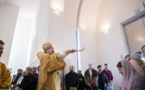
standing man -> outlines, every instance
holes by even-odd
[[[107,87],[106,87],[108,80],[106,74],[105,75],[102,71],[102,66],[100,65],[99,64],[97,68],[98,68],[99,75],[98,76],[98,89],[105,90],[106,90]]]
[[[78,74],[74,71],[75,67],[72,65],[70,65],[69,70],[70,72],[65,75],[65,80],[66,90],[77,90],[79,85],[79,79]]]
[[[0,75],[0,85],[11,85],[9,76],[9,72],[5,64],[1,62],[0,63],[0,72],[1,70]],[[1,39],[0,42],[0,58],[2,54],[4,49],[4,44],[5,44]]]
[[[108,68],[108,64],[104,64],[105,68],[102,72],[105,73],[108,79],[109,80],[113,82],[113,77],[112,73]]]
[[[55,53],[54,54],[54,49],[51,43],[49,42],[45,43],[44,43],[42,47],[44,51],[45,52],[39,52],[37,55],[40,61],[39,77],[38,82],[38,89],[36,90],[61,90],[60,79],[60,78],[57,72],[59,70],[63,70],[66,64],[65,63],[63,60],[69,53],[72,53],[78,51],[74,49],[70,50],[67,50],[63,52]]]
[[[38,82],[38,73],[36,71],[37,69],[34,65],[32,68],[32,74],[34,78],[34,86],[35,88]]]
[[[93,70],[92,65],[91,62],[88,66],[90,67],[85,71],[84,81],[85,79],[86,86],[86,90],[92,90],[90,89],[97,90],[97,81],[98,73],[94,68]]]
[[[81,70],[78,70],[79,80],[79,85],[78,90],[85,90],[86,86],[84,79],[84,75],[83,77],[82,72]]]
[[[21,77],[23,69],[22,71],[22,69],[18,69],[17,75],[14,83],[15,85],[20,77]]]

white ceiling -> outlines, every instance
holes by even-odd
[[[16,5],[16,6],[20,7],[19,15],[23,17],[31,19],[31,18],[35,17],[36,14],[39,9],[40,3],[41,5],[41,0],[4,0],[4,4]]]

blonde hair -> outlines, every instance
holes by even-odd
[[[142,67],[140,68],[144,68],[145,66],[145,64],[143,60],[136,60],[137,64],[140,66]]]

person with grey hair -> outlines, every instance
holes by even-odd
[[[26,70],[26,74],[24,78],[21,83],[20,88],[19,86],[20,89],[18,90],[34,90],[34,77],[31,72],[32,72],[32,68],[31,67],[27,67]]]
[[[134,52],[136,53],[132,53],[131,56],[131,60],[129,61],[137,72],[144,78],[145,78],[145,71],[144,73],[145,64],[143,60],[141,60],[141,52]]]

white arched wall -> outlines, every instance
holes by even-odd
[[[97,36],[96,40],[97,44],[98,63],[102,65],[104,65],[104,63],[108,63],[109,67],[109,69],[113,72],[114,78],[114,83],[113,81],[114,86],[114,90],[120,90],[119,88],[121,85],[122,77],[119,73],[117,67],[116,69],[116,65],[127,53],[128,55],[128,52],[125,45],[124,37],[122,33],[122,29],[121,28],[120,23],[135,15],[134,10],[139,7],[142,12],[144,9],[142,4],[143,3],[141,2],[145,0],[103,0],[99,10],[98,13],[97,20],[97,24],[96,22],[97,27],[96,32],[97,30]],[[104,30],[109,30],[107,31],[102,31]]]
[[[37,16],[37,12],[36,14],[38,7],[39,9],[39,0],[36,1],[34,5],[32,1],[28,2],[28,1],[24,3],[23,1],[8,1],[8,0],[4,3],[7,3],[11,5],[16,5],[20,7],[20,9],[18,13],[19,13],[17,18],[17,22],[15,26],[16,27],[15,29],[14,36],[12,44],[10,56],[8,64],[8,68],[12,68],[12,73],[11,75],[17,74],[17,70],[20,69],[21,69],[25,70],[26,68],[29,64],[30,59],[29,59],[31,55],[30,55],[32,39],[33,38],[34,30],[35,29],[34,26],[36,20],[35,16]],[[14,13],[16,12],[12,12],[10,13]],[[9,41],[11,41],[10,38]]]
[[[6,64],[7,65],[8,65],[10,52],[11,51],[11,47],[12,43],[15,30],[15,27],[16,23],[19,10],[19,7],[14,5],[4,4],[5,3],[1,4],[0,5],[0,40],[3,40],[5,42],[4,51],[4,52],[1,58],[0,57],[0,62],[2,62]]]
[[[65,0],[64,9],[64,31],[65,33],[63,35],[63,40],[64,38],[63,45],[64,49],[74,49],[72,48],[76,49],[76,21],[77,11],[79,3],[79,0],[78,1],[76,0]],[[74,53],[72,54],[67,57],[66,57],[65,61],[67,64],[65,68],[65,73],[68,73],[69,71],[69,65],[74,65],[77,71],[77,53]]]
[[[51,8],[54,6],[52,5],[50,5],[49,13],[48,18],[49,16],[49,22],[45,22],[45,25],[46,25],[44,29],[46,29],[47,31],[45,32],[42,31],[40,35],[38,32],[37,30],[36,38],[38,38],[37,34],[38,36],[39,34],[39,39],[37,39],[37,41],[42,40],[42,39],[44,36],[48,36],[48,41],[52,43],[54,47],[56,52],[65,50],[70,49],[76,48],[76,23],[77,13],[79,2],[79,0],[65,0],[64,3],[65,4],[59,3],[63,5],[65,5],[61,8],[65,8],[59,13],[55,13],[55,8]],[[98,64],[97,63],[96,36],[96,26],[97,12],[98,10],[101,3],[101,0],[98,1],[94,0],[90,1],[84,0],[84,3],[83,1],[80,17],[80,39],[81,49],[84,45],[86,48],[86,50],[85,51],[81,53],[81,63],[83,73],[88,67],[88,63],[93,63],[94,65],[95,70]],[[69,65],[74,65],[77,69],[77,53],[75,53],[68,55],[65,59],[67,65],[65,69],[65,74],[66,72],[67,74]],[[38,51],[43,51],[42,49],[42,45],[45,41],[40,42],[36,42],[35,47],[36,48],[34,52],[34,53],[33,63],[31,63],[31,67],[35,62],[36,65],[36,61],[38,66],[39,61],[36,55]],[[85,27],[84,29],[82,26],[83,24]],[[45,21],[41,22],[39,23],[44,23],[44,22]],[[50,2],[52,1],[54,0],[50,0]],[[47,11],[46,9],[45,7],[45,11]],[[48,30],[47,29],[47,25],[48,26]],[[36,44],[39,43],[39,45]],[[94,12],[95,10],[96,12]],[[40,17],[42,17],[41,15]],[[43,33],[43,37],[42,35]]]
[[[93,63],[94,65],[95,70],[97,66],[97,60],[96,35],[96,26],[97,12],[101,3],[101,0],[100,1],[92,0],[91,2],[87,0],[83,0],[85,1],[83,2],[80,16],[80,40],[81,48],[85,46],[86,48],[86,50],[85,51],[81,53],[81,66],[83,73],[88,67],[88,63]],[[64,12],[59,16],[53,15],[53,19],[52,17],[51,20],[55,20],[50,23],[56,22],[54,26],[50,24],[49,24],[51,28],[50,30],[53,31],[49,34],[51,34],[53,38],[51,38],[52,42],[57,43],[55,44],[56,46],[58,42],[59,44],[55,47],[60,47],[59,51],[60,50],[64,50],[69,49],[76,48],[76,25],[77,13],[79,2],[79,0],[65,0],[64,7]],[[73,53],[75,54],[71,54],[67,57],[66,57],[65,61],[67,64],[65,69],[65,73],[69,72],[68,71],[68,68],[71,64],[77,67],[77,53]],[[83,25],[87,28],[83,28],[81,25]],[[60,21],[58,20],[62,20],[62,24]],[[96,11],[95,13],[93,12]],[[62,44],[62,48],[61,46]],[[56,33],[57,32],[59,33]]]
[[[99,65],[98,60],[98,54],[97,45],[98,47],[96,40],[96,29],[97,25],[96,22],[99,8],[101,4],[102,0],[95,0],[87,1],[89,0],[84,0],[83,2],[81,11],[80,16],[80,20],[79,24],[80,30],[80,47],[84,47],[86,48],[84,52],[81,53],[81,64],[82,70],[84,73],[87,68],[88,70],[88,64],[91,63],[92,63],[94,69],[97,69],[98,63]]]
[[[70,49],[76,48],[76,25],[77,13],[79,2],[79,0],[65,0],[64,3],[65,4],[60,3],[60,5],[65,5],[64,6],[60,6],[63,8],[61,12],[60,13],[56,13],[55,10],[56,9],[51,7],[53,7],[53,5],[51,5],[50,6],[48,18],[49,16],[49,22],[45,22],[45,25],[46,25],[44,29],[47,30],[47,31],[43,32],[42,30],[41,34],[38,33],[38,29],[37,31],[36,38],[38,38],[38,36],[39,34],[39,39],[36,40],[38,41],[43,39],[42,38],[45,36],[48,36],[48,41],[52,43],[54,47],[56,52],[65,50]],[[87,0],[83,0],[85,1],[83,2],[80,17],[80,42],[81,48],[85,46],[86,48],[86,50],[85,51],[81,53],[81,62],[82,71],[84,72],[88,67],[88,63],[93,63],[95,70],[97,66],[98,65],[97,60],[96,33],[96,26],[97,12],[101,3],[101,0],[95,1],[97,0],[92,0],[91,2]],[[74,53],[69,55],[65,58],[65,62],[67,63],[65,70],[65,74],[66,72],[67,74],[69,65],[73,65],[77,68],[77,53]],[[42,46],[45,41],[41,41],[41,44],[40,42],[36,42],[34,48],[35,46],[34,57],[36,57],[31,60],[35,60],[31,63],[31,66],[35,65],[39,65],[39,60],[38,60],[36,55],[38,51],[43,51],[42,48]],[[51,4],[52,1],[54,1],[53,4],[55,1],[56,0],[50,0],[50,5]],[[82,26],[83,24],[85,27],[84,29]],[[39,23],[44,23],[44,22],[45,21],[41,22]],[[45,11],[47,11],[46,9],[45,7]],[[47,29],[47,25],[48,26],[48,30]],[[36,44],[39,43],[39,45]],[[41,15],[40,17],[42,17]],[[75,70],[77,71],[77,69]],[[45,17],[46,19],[46,16]]]
[[[89,0],[84,0],[82,6],[80,14],[79,22],[80,34],[80,46],[81,48],[85,47],[86,48],[84,52],[81,52],[81,66],[83,73],[88,67],[88,65],[89,63],[93,63],[93,66],[96,70],[97,64],[98,66],[97,59],[96,34],[96,25],[97,13],[99,9],[101,2],[101,0],[95,1],[97,0],[87,1]],[[64,32],[62,33],[63,37],[63,47],[64,49],[71,48],[76,48],[76,25],[77,13],[79,2],[81,0],[65,0],[64,13]],[[66,58],[71,61],[66,61],[67,65],[65,69],[65,73],[69,72],[68,71],[68,68],[70,64],[75,65],[73,66],[77,67],[77,57],[76,53],[71,55],[70,55]],[[70,63],[67,63],[68,62]]]
[[[35,56],[32,56],[37,58],[33,58],[34,61],[30,64],[31,66],[35,65],[39,65],[39,61],[37,57],[36,55],[39,51],[43,51],[42,48],[43,43],[48,41],[52,43],[54,47],[56,53],[57,52],[62,51],[70,49],[76,48],[76,26],[75,28],[76,22],[76,14],[79,1],[75,0],[65,0],[66,1],[62,3],[61,1],[60,5],[62,10],[60,13],[56,13],[56,11],[54,7],[53,9],[53,5],[48,6],[47,10],[45,7],[45,11],[49,10],[48,16],[42,17],[44,16],[40,16],[40,18],[48,18],[48,20],[46,19],[42,20],[44,21],[39,23],[43,24],[44,22],[46,26],[44,27],[43,32],[41,28],[40,32],[38,29],[37,31],[36,38],[38,38],[38,34],[39,35],[39,39],[36,39],[37,41],[41,40],[41,42],[35,42],[34,47],[35,48],[34,55]],[[67,74],[69,65],[73,64],[76,68],[77,64],[77,55],[76,53],[68,55],[65,59],[65,63],[66,61],[67,65],[65,69],[65,74],[66,72]],[[54,1],[53,4],[55,4],[54,2],[56,1],[57,4],[57,0],[52,0],[50,0],[51,3],[49,4],[52,4],[52,1]],[[43,37],[46,37],[47,35],[47,38],[44,42]],[[41,32],[41,34],[38,33]],[[63,8],[65,9],[62,9]],[[39,25],[38,26],[39,28]]]
[[[43,51],[42,48],[43,43],[48,41],[49,27],[48,28],[49,22],[49,15],[50,17],[49,12],[49,4],[50,4],[49,0],[42,0],[40,4],[40,6],[37,14],[38,14],[35,27],[36,31],[35,29],[35,33],[33,37],[31,49],[31,54],[30,59],[29,66],[39,66],[39,59],[37,57],[37,53],[41,51]]]
[[[11,68],[12,68],[12,75],[17,73],[18,68],[19,69],[23,69],[24,71],[27,65],[29,52],[29,44],[32,42],[28,41],[31,39],[31,33],[30,33],[32,26],[32,20],[27,19],[22,17],[18,17],[18,18],[15,31],[13,40],[13,44],[12,44],[10,57],[8,67]]]
[[[43,52],[42,45],[46,42],[51,42],[55,50],[55,52],[62,51],[63,49],[63,39],[62,35],[64,28],[63,30],[64,26],[63,27],[64,23],[64,14],[62,13],[58,14],[60,13],[55,13],[55,9],[53,8],[54,2],[51,1],[58,1],[56,0],[43,0],[41,4],[41,6],[39,12],[38,22],[37,26],[36,35],[35,35],[33,44],[32,49],[32,57],[31,61],[30,66],[39,66],[40,61],[39,60],[37,56],[37,53],[41,51],[42,52]]]

